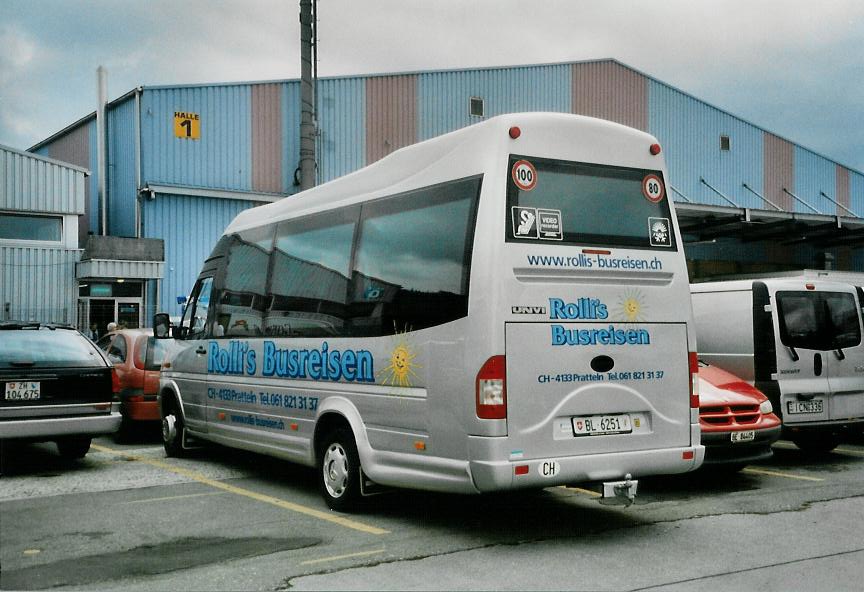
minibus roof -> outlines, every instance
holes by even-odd
[[[437,137],[401,148],[367,167],[295,195],[286,197],[276,202],[241,212],[227,228],[225,234],[291,217],[300,213],[362,201],[388,190],[393,193],[423,187],[424,171],[453,151],[459,149],[471,154],[470,145],[475,144],[486,146],[484,151],[475,151],[479,171],[488,156],[488,145],[497,143],[503,147],[512,141],[507,133],[512,126],[528,127],[543,123],[556,129],[567,128],[579,138],[614,136],[618,142],[622,140],[644,146],[646,156],[649,146],[657,140],[647,133],[609,121],[572,114],[531,112],[500,115]]]

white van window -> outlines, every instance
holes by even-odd
[[[507,241],[531,241],[542,244],[571,244],[668,250],[676,250],[674,232],[671,225],[672,218],[661,171],[637,169],[511,155],[508,169],[507,212]],[[536,230],[536,211],[551,212],[552,217],[561,216],[558,225],[563,232],[558,236],[553,232],[546,236]],[[517,185],[516,173],[521,172],[518,163],[524,163],[532,180]],[[519,229],[520,222],[535,224],[534,228]],[[514,216],[522,214],[526,218],[514,220]]]
[[[848,293],[820,292],[776,292],[779,310],[779,324],[781,341],[786,346],[804,349],[821,350],[841,349],[857,346],[861,341],[860,328],[853,295]]]

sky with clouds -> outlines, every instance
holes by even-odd
[[[319,0],[319,76],[548,63],[613,58],[854,169],[864,172],[864,1],[836,0],[821,3],[791,0]],[[109,71],[109,94],[112,99],[140,85],[299,78],[299,0],[0,0],[0,143],[24,149],[96,109],[96,68],[102,63]]]

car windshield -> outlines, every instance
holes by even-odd
[[[0,369],[18,368],[102,366],[106,364],[93,345],[77,332],[69,329],[28,327],[19,329],[7,329],[0,331]]]

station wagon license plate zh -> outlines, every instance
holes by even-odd
[[[4,399],[8,401],[22,401],[37,400],[41,398],[40,382],[27,381],[25,382],[9,382],[5,383],[5,394]]]
[[[823,412],[823,400],[819,399],[812,399],[814,400],[802,401],[791,401],[787,402],[787,409],[789,414],[817,414]]]
[[[631,417],[626,414],[618,414],[616,415],[607,415],[575,417],[571,418],[574,436],[585,436],[632,433]]]
[[[755,440],[755,430],[748,430],[746,431],[741,431],[731,432],[731,442],[735,443],[740,442],[749,442]]]

